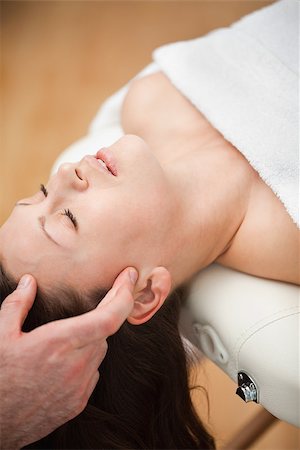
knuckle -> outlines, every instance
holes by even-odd
[[[90,396],[86,391],[83,387],[82,388],[79,392],[78,398],[77,401],[75,408],[77,414],[81,413],[86,407]]]
[[[108,310],[106,309],[108,308],[104,308],[101,312],[101,314],[98,318],[98,325],[102,332],[105,332],[107,328],[107,325],[109,321],[110,315]]]
[[[86,366],[85,360],[81,359],[73,363],[72,367],[70,371],[70,376],[74,379],[80,379],[81,376]]]
[[[53,349],[53,353],[59,353],[61,349],[64,344],[57,338],[57,336],[52,333],[48,334],[46,341],[45,339],[45,344],[49,349]]]
[[[79,360],[72,360],[65,363],[62,375],[64,385],[69,386],[74,392],[77,396],[80,391],[80,386],[82,382],[83,374],[87,367],[86,361],[82,358]]]
[[[98,349],[98,353],[99,363],[100,365],[101,363],[105,357],[107,353],[108,349],[108,345],[106,341],[105,342],[101,347],[100,352]]]
[[[97,346],[94,351],[91,359],[92,363],[97,365],[97,367],[99,367],[104,359],[107,353],[108,347],[107,343],[105,341],[105,344],[101,345],[100,348]]]
[[[45,344],[46,346],[46,350],[49,356],[49,359],[54,363],[61,363],[61,362],[66,360],[66,356],[68,355],[70,347],[69,343],[63,340],[59,340],[55,337],[50,335]]]
[[[105,354],[107,353],[108,348],[108,344],[106,340],[104,341],[103,342],[101,346],[101,350],[102,354],[106,355]]]
[[[71,339],[67,339],[65,335],[61,333],[61,329],[56,321],[50,322],[42,326],[40,330],[42,332],[41,336],[46,346],[55,350],[59,350],[59,352],[66,352],[72,348]]]
[[[97,383],[98,383],[100,376],[98,369],[95,374],[94,381],[94,385],[95,387]]]
[[[86,403],[82,401],[82,399],[79,400],[81,401],[79,401],[76,403],[74,408],[75,416],[79,415],[85,408],[86,407]]]
[[[106,336],[109,336],[113,334],[116,330],[116,322],[113,317],[111,313],[107,312],[103,313],[102,319],[101,323],[102,331]]]
[[[67,373],[67,367],[65,366],[64,365],[62,369],[62,364],[64,363],[66,359],[64,353],[57,349],[49,350],[49,348],[47,353],[48,353],[46,361],[47,365],[48,365],[49,371],[55,371],[61,373]]]

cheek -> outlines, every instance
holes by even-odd
[[[128,185],[123,187],[109,192],[100,192],[98,198],[94,198],[94,202],[90,202],[89,207],[84,215],[85,234],[90,236],[92,239],[103,242],[113,239],[117,239],[128,227],[129,218],[138,213],[138,205],[132,192],[128,189]]]
[[[103,214],[99,222],[94,221],[92,225],[87,230],[77,250],[73,255],[73,266],[82,281],[89,281],[93,285],[98,286],[100,282],[105,286],[114,280],[114,277],[122,270],[128,259],[132,242],[130,231],[133,228],[127,224],[124,217],[117,217],[108,210],[107,214]]]

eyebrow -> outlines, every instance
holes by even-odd
[[[41,216],[37,218],[40,225],[40,227],[43,231],[47,238],[57,245],[59,246],[63,246],[57,242],[51,235],[49,235],[45,228],[45,224],[46,220],[45,216]]]

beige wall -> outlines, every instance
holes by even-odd
[[[56,156],[70,143],[85,134],[89,123],[102,101],[151,61],[151,51],[156,47],[168,42],[196,37],[218,27],[227,25],[243,15],[272,2],[258,1],[203,1],[50,1],[7,1],[1,3],[1,83],[2,105],[1,109],[0,198],[0,224],[4,221],[16,200],[36,191],[41,182],[46,182],[50,167]],[[234,394],[235,386],[224,374],[211,363],[205,362],[199,372],[199,382],[207,387],[210,405],[209,424],[221,446],[227,442],[235,431],[258,411],[257,405],[246,405]],[[282,423],[278,423],[252,448],[257,450],[276,449],[286,449],[293,450],[297,448],[297,429]],[[206,407],[202,406],[203,400],[196,397],[201,413],[207,422]]]

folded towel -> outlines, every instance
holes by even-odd
[[[281,200],[294,222],[299,226],[299,221],[298,126],[298,81],[299,75],[298,52],[298,16],[299,2],[294,0],[282,0],[248,15],[228,28],[222,28],[196,39],[169,44],[156,49],[153,54],[153,59],[180,92],[188,98],[207,118],[245,157],[265,182]]]

